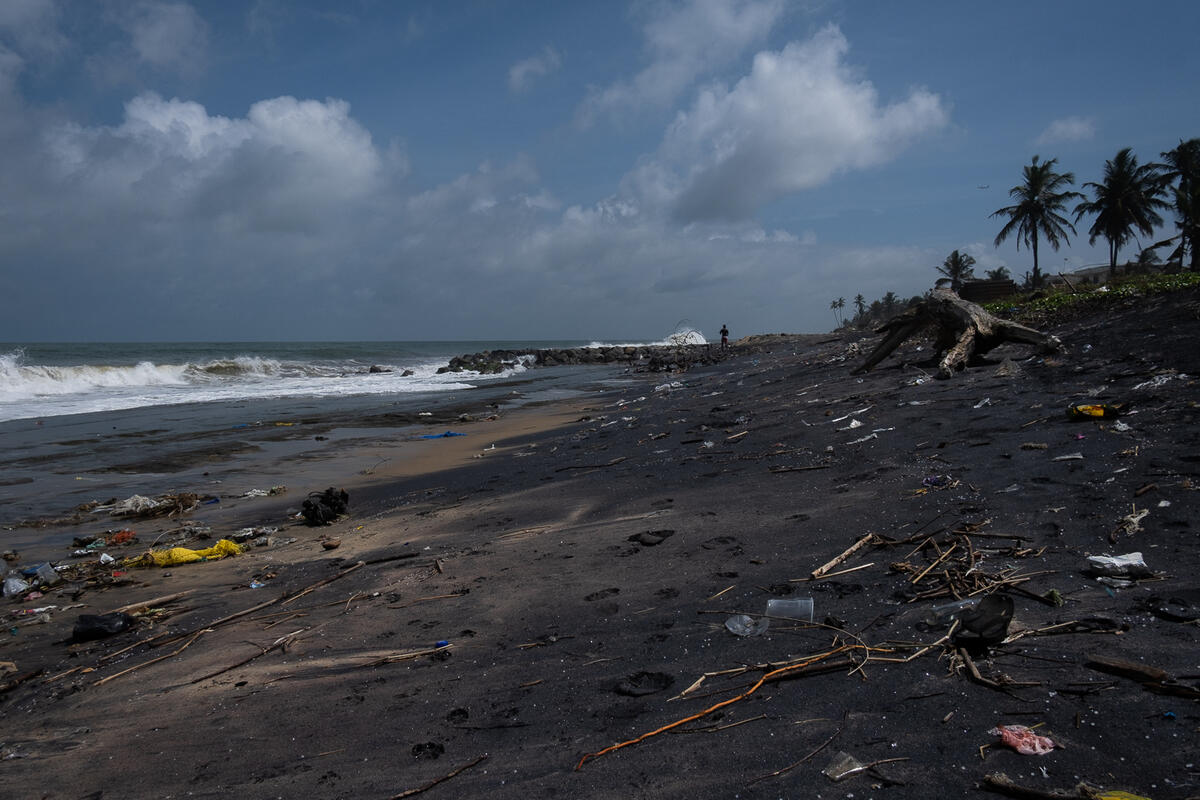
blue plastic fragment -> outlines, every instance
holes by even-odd
[[[439,434],[431,434],[423,435],[419,438],[426,439],[431,439],[446,438],[458,436],[464,436],[467,434],[450,431]]]
[[[450,644],[448,640],[441,640],[437,642],[436,643],[435,647],[444,647],[449,645]]]

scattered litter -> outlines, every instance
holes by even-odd
[[[851,412],[847,414],[830,421],[833,423],[841,422],[851,418],[855,415],[862,414],[874,407],[872,404],[865,407]]]
[[[1128,432],[1132,430],[1132,426],[1122,421],[1118,420],[1118,421],[1114,423],[1112,429],[1117,432]]]
[[[15,575],[9,575],[4,579],[3,586],[3,593],[4,597],[15,597],[22,594],[30,588],[30,583]]]
[[[273,527],[261,526],[242,528],[228,537],[239,544],[250,540],[272,535],[278,532],[278,527]]]
[[[1083,454],[1077,451],[1076,453],[1072,453],[1054,457],[1052,460],[1056,462],[1075,460],[1083,460],[1084,458]]]
[[[243,552],[242,547],[229,539],[222,539],[209,548],[197,550],[181,547],[154,551],[154,549],[135,561],[138,565],[165,567],[210,560],[216,560],[229,556],[237,555]]]
[[[1110,541],[1114,543],[1120,534],[1131,535],[1136,533],[1142,530],[1141,523],[1149,514],[1149,510],[1145,509],[1138,511],[1135,507],[1133,512],[1123,517],[1109,537]]]
[[[192,493],[180,493],[178,494],[168,494],[153,498],[135,495],[110,505],[97,505],[91,511],[96,512],[107,511],[111,517],[147,517],[168,516],[193,510],[199,504],[199,497]]]
[[[449,431],[439,434],[427,434],[420,437],[422,439],[433,439],[448,438],[460,436],[465,436],[466,434],[457,432]]]
[[[735,635],[743,637],[760,635],[768,629],[769,621],[763,617],[757,620],[745,614],[730,616],[725,622],[725,628]]]
[[[873,433],[858,439],[846,443],[849,445],[858,444],[874,439],[878,439],[878,434],[873,432]]]
[[[346,513],[348,505],[348,493],[343,489],[336,489],[331,487],[321,492],[312,492],[302,505],[301,514],[310,526],[326,525],[332,523],[340,515]]]
[[[1000,736],[1002,744],[1011,747],[1021,754],[1026,755],[1043,755],[1050,752],[1055,747],[1055,743],[1048,737],[1037,735],[1029,728],[1023,725],[1001,725],[989,730],[990,734]]]
[[[995,493],[1011,493],[1018,492],[1022,489],[1019,485],[1014,483],[1009,486],[999,490]]]
[[[810,596],[801,598],[772,598],[767,601],[766,615],[770,617],[791,619],[811,622],[813,620],[814,602]]]
[[[1087,571],[1094,575],[1127,578],[1145,578],[1152,577],[1154,573],[1149,569],[1144,560],[1141,552],[1133,552],[1117,556],[1105,555],[1087,556]]]
[[[1048,444],[1039,442],[1023,442],[1019,447],[1023,450],[1048,450]]]
[[[1159,388],[1173,380],[1186,380],[1190,377],[1184,373],[1177,373],[1173,374],[1165,373],[1156,376],[1150,380],[1133,386],[1133,391],[1138,391],[1150,388]]]
[[[662,384],[653,388],[655,393],[667,391],[668,392],[677,389],[683,388],[683,384],[678,381],[674,381]]]
[[[1078,404],[1069,407],[1067,411],[1069,418],[1073,420],[1106,419],[1116,418],[1127,410],[1129,404]]]
[[[863,426],[862,422],[856,419],[852,419],[848,425],[843,427],[838,428],[837,430],[842,431],[855,429]]]
[[[84,642],[108,637],[127,630],[136,624],[136,619],[128,614],[119,612],[97,615],[81,614],[75,624],[71,638],[71,642]]]
[[[242,494],[241,497],[262,497],[279,495],[287,492],[286,486],[281,485],[275,486],[268,489],[251,489]]]
[[[985,397],[973,406],[973,409],[979,409],[991,405],[991,397]]]
[[[836,754],[828,765],[821,772],[834,782],[839,782],[844,779],[868,770],[868,766],[843,750]]]

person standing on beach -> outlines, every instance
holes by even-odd
[[[728,345],[728,340],[729,332],[727,327],[724,323],[720,331],[721,339],[721,348],[723,351],[727,349]]]

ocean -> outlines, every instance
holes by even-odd
[[[186,491],[228,496],[288,480],[305,482],[308,490],[340,470],[358,473],[371,466],[362,459],[397,458],[396,443],[453,427],[460,414],[485,415],[531,403],[576,398],[630,381],[622,365],[530,367],[520,363],[502,374],[436,373],[454,356],[485,351],[667,343],[663,341],[524,341],[196,343],[0,343],[0,527],[9,528],[8,546],[30,546],[39,538],[24,522],[64,516],[79,504],[95,500]],[[686,341],[704,341],[693,331]]]
[[[378,396],[452,391],[511,376],[525,367],[494,376],[459,373],[436,374],[453,356],[489,350],[584,346],[601,343],[582,341],[446,341],[434,342],[111,343],[0,343],[0,422],[190,403],[206,403],[269,398]],[[371,373],[373,365],[387,371]]]

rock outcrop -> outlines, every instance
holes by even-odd
[[[496,374],[512,368],[523,362],[529,366],[545,367],[563,365],[624,364],[637,371],[648,372],[679,371],[694,365],[715,363],[724,357],[720,350],[709,344],[676,346],[656,345],[509,350],[496,350],[455,357],[445,366],[438,369],[438,373],[471,371],[483,374]]]

